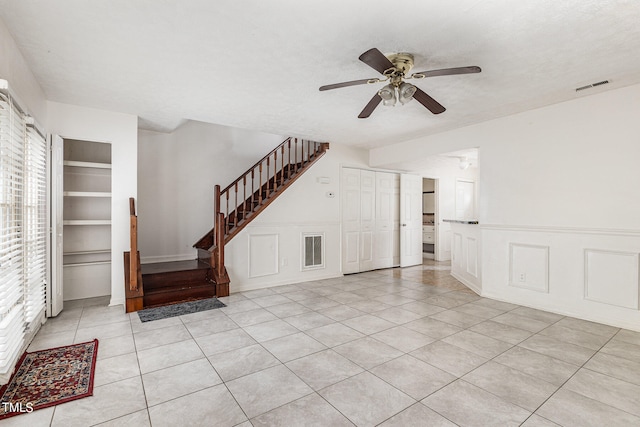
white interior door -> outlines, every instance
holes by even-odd
[[[342,247],[342,272],[345,274],[360,272],[360,170],[355,169],[343,168],[342,173],[342,235],[343,242]]]
[[[400,266],[404,267],[421,264],[422,262],[422,177],[417,175],[401,174],[400,181]]]
[[[63,139],[55,134],[52,138],[51,165],[51,184],[50,188],[51,212],[51,279],[48,285],[47,299],[47,317],[57,316],[63,310],[63,175],[63,158],[64,160]]]
[[[374,245],[374,269],[393,267],[394,233],[394,207],[393,198],[398,195],[394,194],[396,174],[384,172],[376,172],[376,203],[375,222]]]
[[[360,232],[360,271],[366,271],[374,269],[374,236],[376,213],[375,209],[376,199],[376,172],[365,170],[360,170]]]

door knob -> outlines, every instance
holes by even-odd
[[[405,227],[408,225],[405,223],[403,223],[402,226]]]

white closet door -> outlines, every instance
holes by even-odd
[[[342,248],[342,270],[344,274],[355,273],[360,271],[360,176],[360,170],[354,169],[342,168],[342,225],[343,229],[342,236],[343,241]]]
[[[376,190],[375,207],[374,258],[373,266],[375,269],[384,268],[389,268],[393,266],[394,232],[394,204],[393,200],[396,174],[383,172],[375,172],[376,179],[375,188]]]
[[[400,265],[400,228],[401,230],[400,221],[400,174],[394,174],[394,182],[392,202],[392,218],[393,230],[392,234],[393,240],[393,261],[392,266],[395,267]]]
[[[366,271],[374,269],[374,251],[373,247],[376,215],[375,205],[376,201],[376,175],[374,171],[360,170],[360,231],[360,271]]]
[[[63,144],[63,139],[55,134],[52,138],[51,185],[51,222],[52,226],[51,239],[51,281],[48,287],[47,316],[50,317],[56,316],[63,310],[63,161],[64,157]]]
[[[401,174],[400,179],[400,220],[401,224],[400,239],[400,266],[404,267],[421,264],[422,262],[422,177],[417,175]]]

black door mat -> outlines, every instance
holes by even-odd
[[[206,299],[175,304],[141,310],[137,312],[141,322],[145,322],[163,319],[188,314],[225,307],[227,306],[216,298],[209,298]]]

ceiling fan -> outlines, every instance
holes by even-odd
[[[481,72],[481,68],[476,66],[459,67],[417,72],[407,75],[414,64],[413,54],[405,53],[390,54],[386,56],[375,47],[361,54],[359,59],[383,75],[385,78],[375,78],[358,80],[321,86],[318,90],[322,91],[351,86],[389,81],[387,85],[378,91],[360,113],[357,118],[368,118],[379,104],[394,106],[398,100],[402,105],[414,98],[434,114],[439,114],[445,111],[444,107],[423,91],[415,86],[404,81],[410,79],[420,79],[428,77],[475,73]]]

